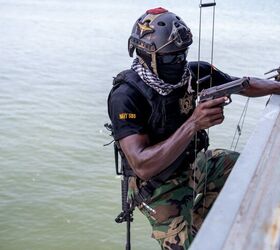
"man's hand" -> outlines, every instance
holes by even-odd
[[[197,130],[207,129],[215,125],[221,124],[224,120],[223,109],[222,105],[227,101],[227,97],[222,97],[220,98],[219,98],[201,103],[197,106],[189,120],[193,122],[194,122],[195,126]]]
[[[228,99],[226,97],[222,97],[213,100],[207,101],[198,105],[191,117],[168,138],[167,139],[151,146],[148,134],[134,134],[123,138],[119,141],[122,149],[131,167],[138,177],[143,180],[147,180],[161,172],[179,157],[184,151],[191,141],[197,131],[203,129],[222,123],[224,119],[223,112],[223,107],[220,106]]]

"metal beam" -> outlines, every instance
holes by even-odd
[[[189,250],[276,250],[280,250],[280,95],[273,95],[270,99],[256,128],[247,143],[225,185],[197,235]]]

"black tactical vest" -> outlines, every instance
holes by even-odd
[[[148,120],[148,133],[151,143],[154,144],[166,139],[178,129],[193,113],[195,106],[195,101],[196,95],[187,93],[187,86],[176,89],[166,96],[163,96],[159,94],[153,89],[143,82],[143,81],[135,71],[131,70],[124,70],[115,77],[113,84],[113,88],[110,94],[122,84],[127,84],[135,89],[143,95],[148,102],[151,108],[151,113]],[[208,147],[209,143],[207,134],[204,130],[197,132],[197,152]],[[189,162],[193,162],[195,155],[195,144],[193,139],[186,151],[182,154],[187,157],[179,157]]]

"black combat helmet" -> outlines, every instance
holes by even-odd
[[[156,58],[157,54],[163,55],[177,52],[187,50],[188,46],[192,44],[192,34],[190,30],[180,17],[169,11],[160,7],[153,9],[147,10],[145,14],[140,17],[136,22],[132,30],[132,33],[128,41],[128,48],[129,54],[132,58],[135,48],[137,52],[137,54],[144,59],[149,57],[151,62],[150,66],[155,74],[157,74],[157,67]]]

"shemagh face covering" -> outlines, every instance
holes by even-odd
[[[131,67],[139,76],[145,83],[156,91],[161,95],[165,96],[172,92],[173,90],[188,84],[188,93],[194,92],[191,86],[191,80],[192,78],[191,73],[188,67],[188,63],[186,61],[182,68],[182,64],[173,65],[170,67],[172,65],[161,65],[159,69],[160,75],[162,79],[161,79],[148,68],[141,64],[139,58],[135,58],[133,62]],[[169,80],[171,82],[165,82]],[[183,75],[182,73],[183,70]]]

